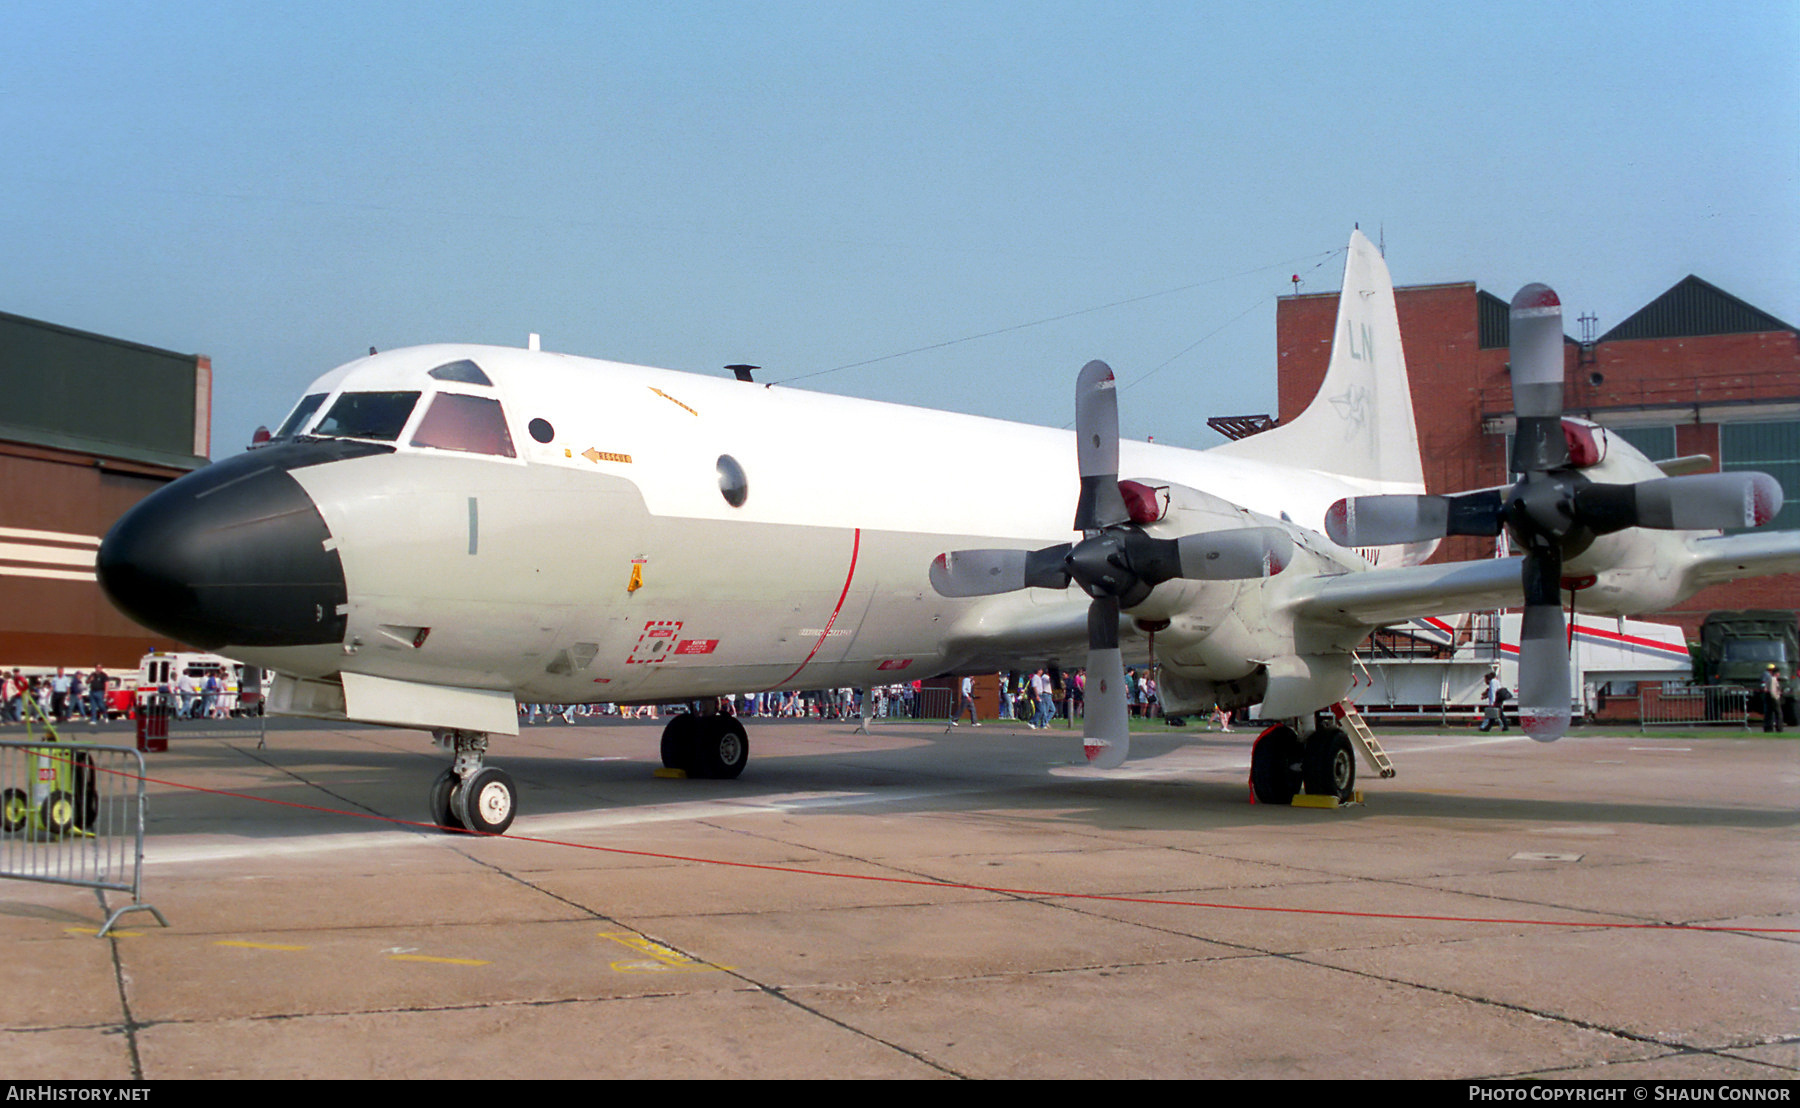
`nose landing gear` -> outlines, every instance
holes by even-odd
[[[510,827],[516,812],[516,790],[510,775],[500,769],[482,765],[487,746],[487,734],[478,732],[448,731],[434,733],[434,740],[454,750],[456,761],[435,780],[430,793],[430,818],[434,824],[448,832],[468,832],[487,835],[501,835]]]

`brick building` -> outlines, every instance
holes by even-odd
[[[1789,500],[1772,527],[1800,529],[1800,332],[1787,323],[1691,275],[1591,342],[1565,340],[1565,410],[1619,432],[1653,460],[1703,453],[1714,460],[1714,468],[1763,470],[1780,481]],[[1447,493],[1505,484],[1512,403],[1508,372],[1508,301],[1466,282],[1396,289],[1398,314],[1410,378],[1428,492]],[[1326,369],[1337,308],[1337,292],[1282,297],[1277,312],[1279,418],[1284,422],[1298,415],[1315,394]],[[1692,636],[1707,612],[1722,609],[1800,607],[1800,574],[1750,579],[1704,590],[1669,612],[1647,613],[1646,618],[1681,624]],[[1490,540],[1459,536],[1443,542],[1434,561],[1477,558],[1492,554]]]
[[[94,560],[101,538],[121,514],[163,485],[206,463],[210,445],[211,367],[206,357],[180,354],[0,312],[0,387],[7,401],[0,415],[0,666],[135,669],[143,653],[177,645],[138,626],[111,606],[95,579]]]

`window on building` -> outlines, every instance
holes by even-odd
[[[1763,530],[1800,528],[1800,421],[1773,422],[1722,424],[1719,429],[1720,441],[1721,469],[1725,471],[1755,470],[1767,473],[1780,483],[1784,494],[1784,509]]]
[[[1651,426],[1652,427],[1607,428],[1608,433],[1621,439],[1633,446],[1652,462],[1670,459],[1677,456],[1674,426]]]

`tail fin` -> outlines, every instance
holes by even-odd
[[[1296,418],[1271,430],[1213,448],[1216,453],[1322,471],[1367,483],[1372,493],[1424,492],[1423,472],[1391,280],[1378,249],[1357,229],[1351,236],[1328,370],[1312,403]]]

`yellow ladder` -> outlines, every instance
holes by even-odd
[[[1396,770],[1370,728],[1360,715],[1352,701],[1346,699],[1333,705],[1331,711],[1342,722],[1349,737],[1361,753],[1367,765],[1384,779],[1396,776]]]

